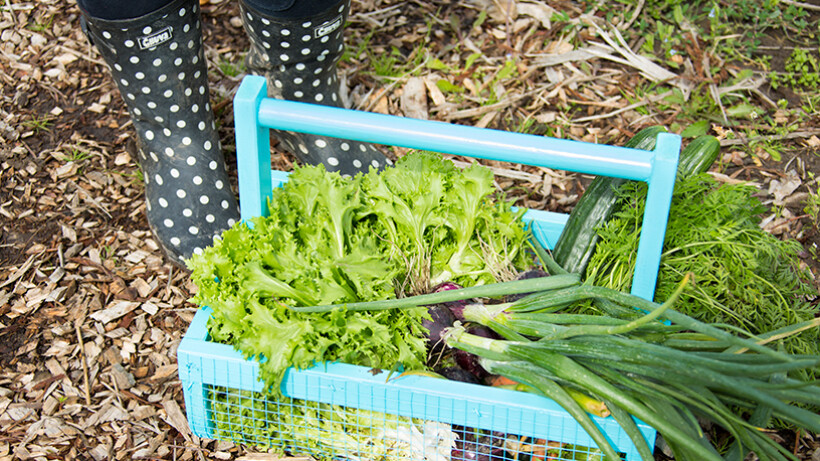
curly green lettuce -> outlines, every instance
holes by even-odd
[[[235,225],[201,253],[187,261],[198,291],[192,301],[213,309],[209,325],[211,340],[236,346],[246,358],[259,359],[261,378],[275,394],[287,367],[305,368],[324,361],[337,361],[376,368],[423,369],[426,361],[426,332],[420,323],[427,314],[425,308],[365,312],[295,313],[288,307],[380,300],[424,292],[437,283],[450,280],[466,286],[498,282],[501,273],[526,269],[533,263],[525,244],[527,235],[521,217],[523,210],[513,211],[510,204],[495,198],[491,171],[477,165],[461,170],[436,153],[418,152],[404,157],[391,167],[350,178],[326,171],[323,166],[297,167],[283,186],[272,191],[268,215]]]

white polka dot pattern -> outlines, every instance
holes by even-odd
[[[129,21],[110,22],[86,17],[89,32],[111,71],[122,93],[138,136],[139,160],[145,182],[148,221],[156,238],[171,257],[180,260],[211,244],[214,238],[237,221],[239,216],[236,199],[230,187],[221,152],[213,115],[210,109],[206,65],[202,43],[198,0],[175,0],[154,13]]]
[[[254,73],[267,75],[270,97],[341,107],[343,102],[339,96],[340,83],[336,73],[336,65],[343,49],[343,25],[347,17],[350,0],[341,0],[324,12],[313,17],[309,21],[267,17],[240,1],[244,27],[251,40],[251,47],[246,59],[249,69]],[[372,167],[379,168],[391,162],[373,145],[346,140],[289,132],[276,132],[282,144],[303,163],[314,164],[324,164],[328,170],[352,175]]]

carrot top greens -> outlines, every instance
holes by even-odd
[[[685,273],[694,273],[694,280],[682,294],[675,309],[705,322],[730,324],[758,334],[813,319],[818,308],[811,305],[809,298],[817,295],[796,263],[799,246],[794,240],[781,240],[760,228],[760,216],[766,209],[755,195],[757,189],[750,185],[738,184],[721,184],[706,174],[680,179],[675,186],[659,273],[656,300],[669,298]],[[634,258],[644,207],[642,185],[633,184],[625,187],[621,197],[624,203],[619,213],[598,230],[600,240],[587,272],[587,283],[628,292],[634,270]],[[799,335],[793,335],[781,341],[786,351],[799,354],[820,354],[820,330],[815,328]]]

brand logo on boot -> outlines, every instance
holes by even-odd
[[[172,32],[172,27],[168,26],[150,35],[145,36],[138,38],[138,42],[140,49],[146,49],[155,47],[160,45],[168,41],[173,37]]]
[[[339,28],[342,24],[343,16],[338,16],[338,17],[330,21],[324,23],[318,26],[314,30],[314,38],[319,38],[327,35],[333,32]]]

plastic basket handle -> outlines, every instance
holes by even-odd
[[[235,128],[241,216],[243,220],[267,214],[267,201],[272,192],[270,161],[270,129],[293,131],[366,142],[565,170],[588,174],[623,178],[646,182],[648,186],[643,226],[638,247],[636,266],[631,292],[650,301],[653,297],[675,179],[681,141],[678,135],[663,133],[658,135],[655,149],[650,151],[603,145],[395,116],[268,98],[266,79],[260,76],[247,76],[243,80],[234,99]]]

